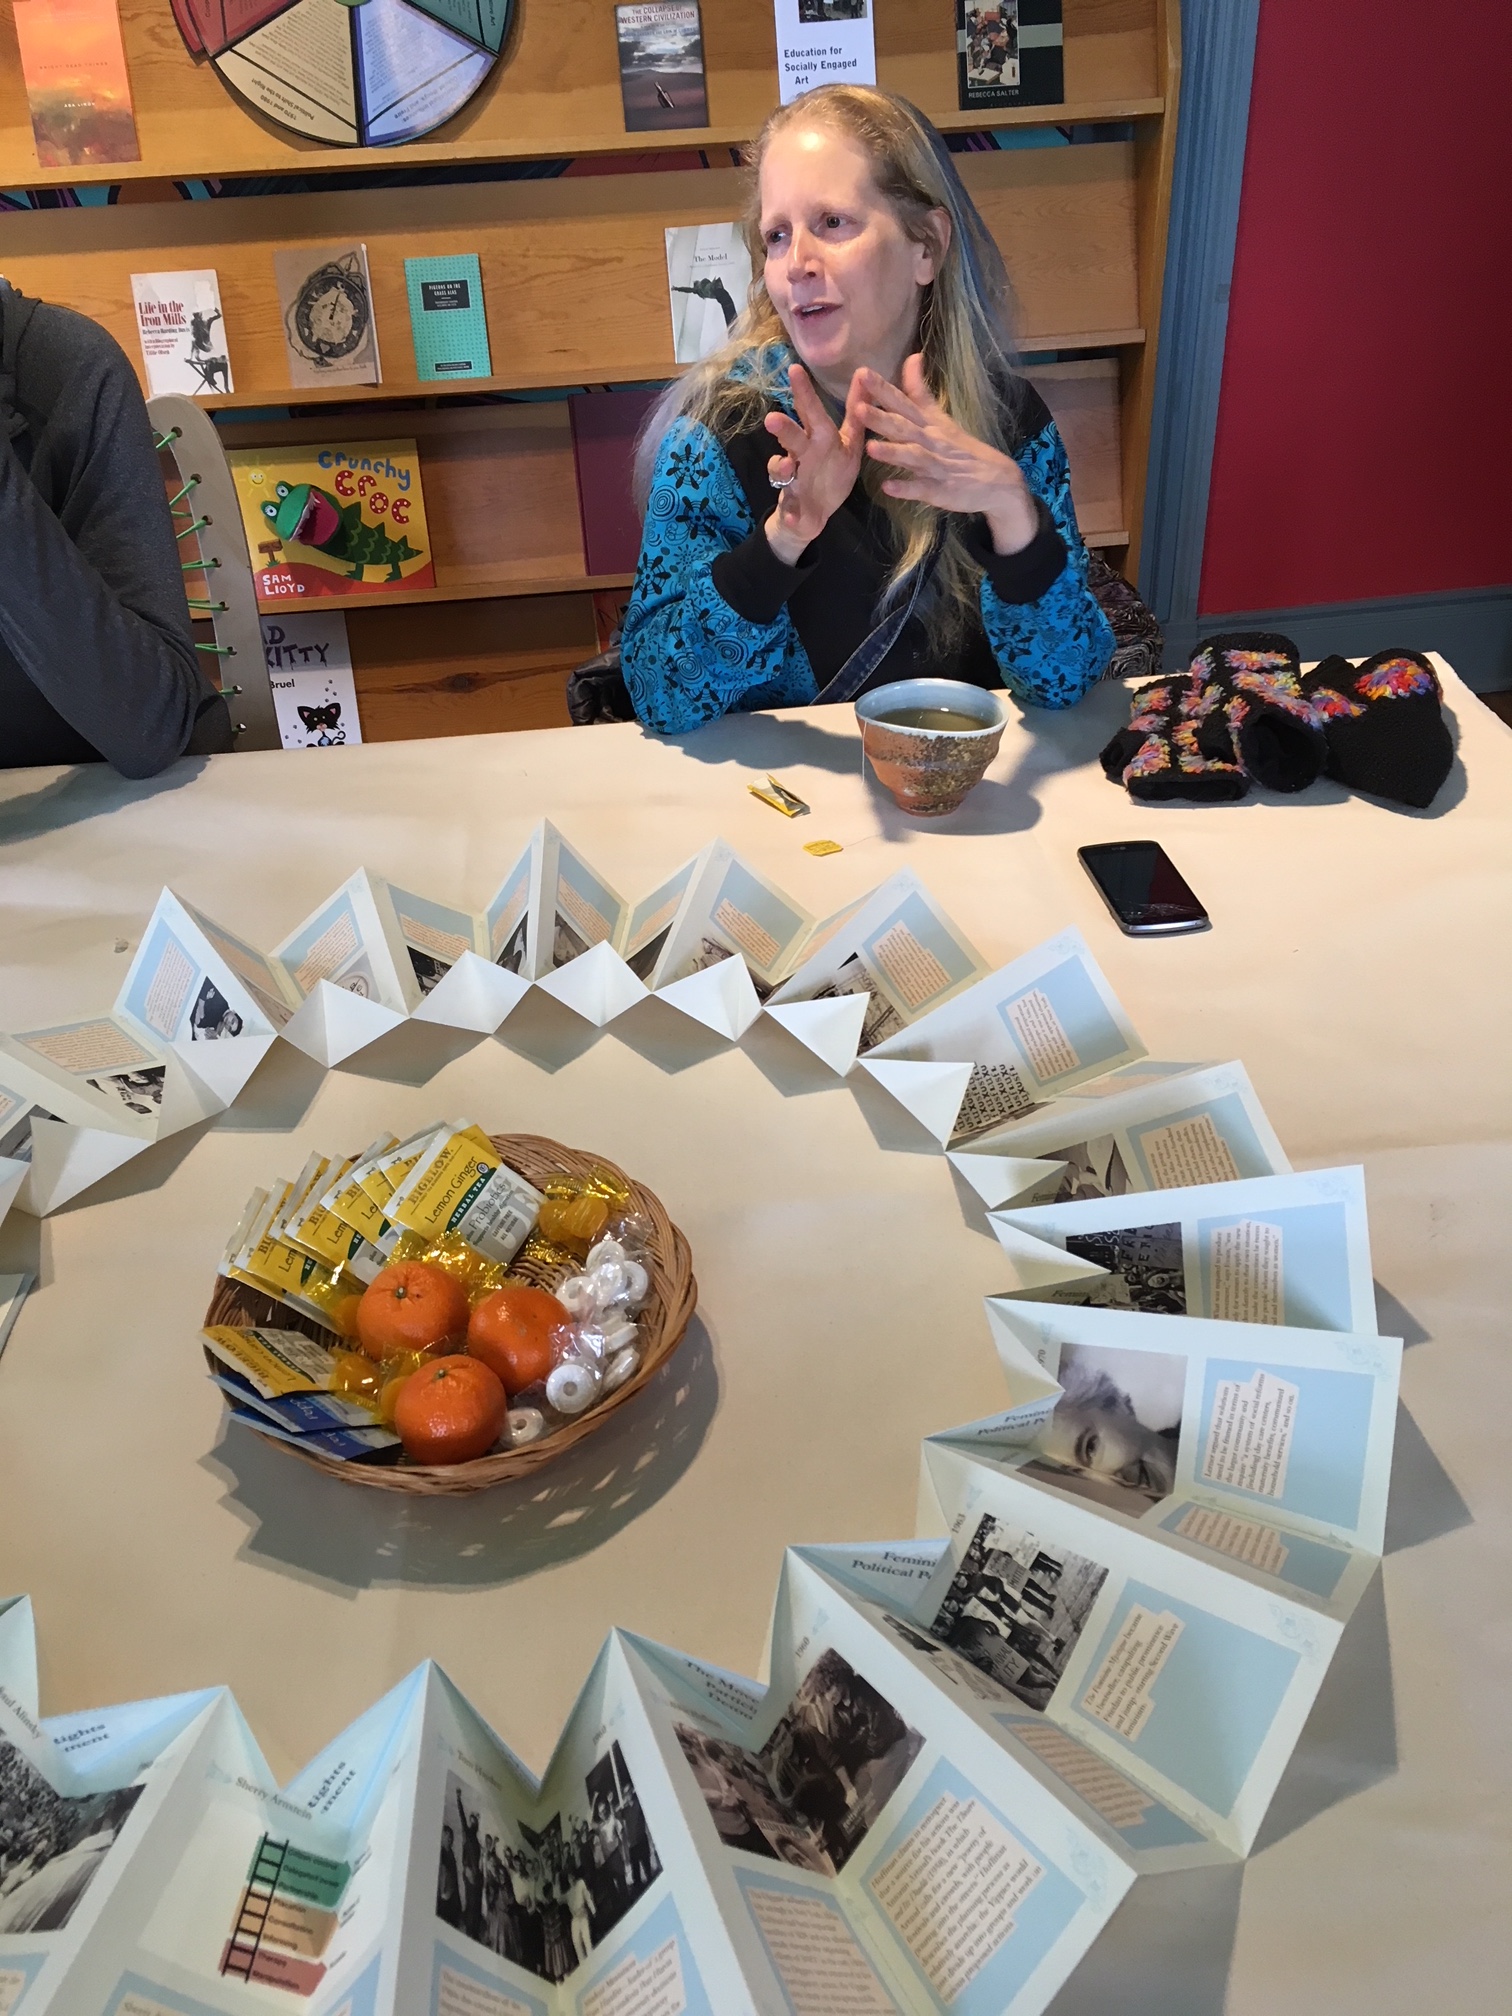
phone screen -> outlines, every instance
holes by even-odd
[[[1204,929],[1211,923],[1205,909],[1162,847],[1152,840],[1095,844],[1078,850],[1078,856],[1124,930],[1134,933],[1171,933]]]

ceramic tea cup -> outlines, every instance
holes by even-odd
[[[998,750],[1007,718],[998,695],[981,687],[947,679],[921,678],[891,683],[863,695],[855,704],[864,750],[878,778],[904,812],[921,817],[937,817],[953,812],[983,775]]]

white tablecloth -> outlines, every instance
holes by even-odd
[[[606,1629],[618,1622],[735,1669],[756,1672],[782,1548],[791,1541],[898,1537],[912,1532],[920,1436],[1001,1404],[979,1298],[1002,1283],[981,1213],[904,1114],[843,1087],[769,1024],[730,1050],[651,1002],[602,1034],[535,1000],[484,1042],[408,1027],[328,1076],[280,1044],[235,1109],[207,1130],[168,1141],[43,1225],[14,1213],[0,1231],[0,1264],[40,1274],[0,1367],[0,1589],[35,1597],[47,1713],[228,1681],[279,1774],[287,1775],[422,1657],[435,1656],[528,1763],[539,1769]],[[0,773],[0,1026],[27,1029],[108,1008],[161,884],[268,947],[360,864],[443,899],[481,906],[543,812],[630,897],[719,833],[819,915],[909,863],[995,960],[1078,922],[1156,1056],[1244,1060],[1294,1162],[1365,1162],[1383,1323],[1409,1339],[1387,1564],[1351,1627],[1255,1856],[1244,1870],[1144,1881],[1055,2006],[1066,2011],[1411,2016],[1451,1986],[1466,2007],[1502,2007],[1512,1960],[1512,1748],[1505,1731],[1512,1512],[1501,1446],[1512,1407],[1502,1274],[1512,1182],[1512,734],[1450,676],[1461,758],[1432,812],[1408,815],[1320,784],[1298,800],[1141,810],[1102,778],[1093,755],[1125,709],[1119,691],[1011,726],[989,778],[949,821],[909,823],[863,777],[849,709],[725,721],[679,742],[618,728],[217,758],[135,785],[100,770]],[[533,1130],[606,1152],[655,1187],[691,1238],[703,1295],[699,1322],[660,1385],[541,1481],[454,1504],[415,1504],[330,1483],[223,1423],[195,1343],[221,1245],[249,1189],[306,1157],[465,1110],[496,1130]],[[1074,858],[1079,843],[1148,834],[1160,837],[1211,909],[1213,931],[1170,943],[1122,938]],[[789,823],[744,790],[769,768],[813,805]],[[816,837],[844,844],[830,859],[801,851]]]

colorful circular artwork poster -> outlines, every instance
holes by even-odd
[[[385,146],[411,142],[449,120],[470,100],[496,62],[509,26],[513,0],[267,0],[172,0],[174,16],[191,52],[207,56],[234,91],[272,121],[300,135],[332,145]]]

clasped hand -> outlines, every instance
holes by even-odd
[[[925,381],[921,355],[906,358],[898,386],[865,367],[854,373],[839,424],[830,418],[803,367],[795,363],[788,374],[796,418],[778,411],[766,415],[765,426],[784,452],[769,459],[768,475],[783,487],[764,529],[777,558],[792,566],[849,494],[859,473],[863,453],[903,472],[882,483],[886,495],[919,501],[944,511],[985,517],[995,551],[1006,555],[1026,548],[1038,530],[1035,503],[1013,458],[968,434],[937,401]]]

